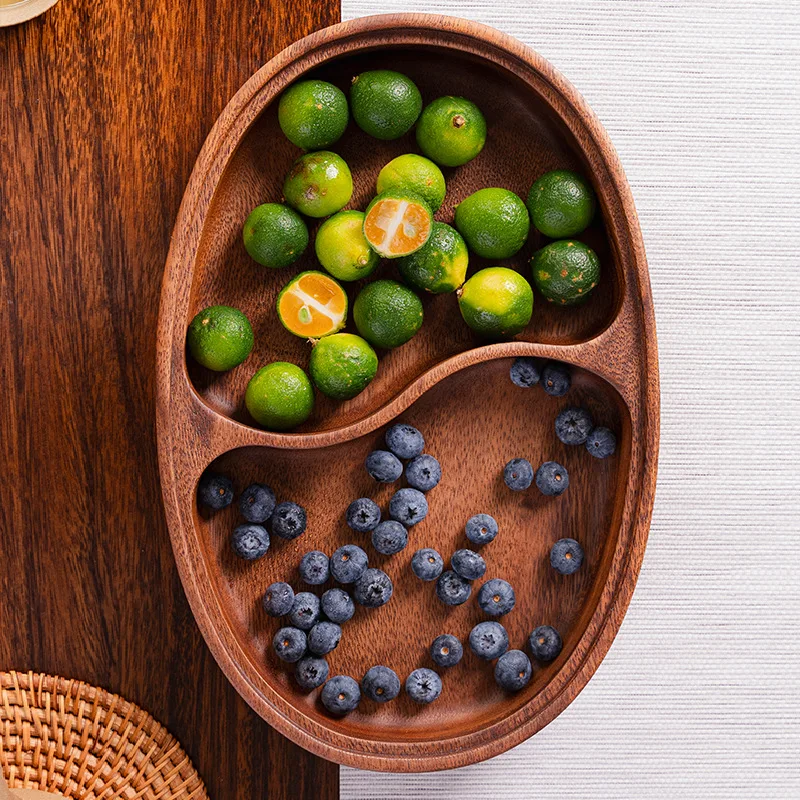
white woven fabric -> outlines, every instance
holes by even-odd
[[[800,798],[800,489],[800,51],[800,2],[609,0],[440,0],[343,0],[343,18],[403,10],[449,13],[491,24],[521,39],[553,62],[584,95],[611,134],[633,188],[648,253],[658,328],[662,389],[662,432],[658,492],[649,543],[637,590],[617,640],[592,681],[572,705],[546,729],[508,754],[474,767],[434,775],[389,776],[342,769],[342,800],[482,799],[651,798]]]

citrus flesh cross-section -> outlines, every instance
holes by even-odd
[[[387,194],[377,197],[368,207],[364,223],[364,234],[371,247],[380,255],[387,258],[395,258],[413,253],[424,245],[430,236],[432,227],[432,216],[430,210],[423,201],[413,198]]]
[[[308,271],[297,276],[281,291],[277,303],[278,315],[283,325],[292,333],[300,337],[316,339],[336,332],[344,326],[347,314],[347,296],[339,283],[326,274],[315,271]]]

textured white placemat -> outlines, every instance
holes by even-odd
[[[391,776],[342,769],[342,800],[530,798],[800,798],[800,489],[800,2],[608,0],[462,0],[343,0],[343,18],[401,10],[449,13],[491,24],[521,39],[553,62],[584,95],[612,136],[632,186],[647,246],[657,319],[662,383],[662,433],[658,491],[649,544],[637,590],[617,640],[592,681],[567,711],[537,736],[507,754],[481,765],[435,775]]]

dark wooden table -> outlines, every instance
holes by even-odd
[[[217,114],[250,74],[292,40],[340,19],[337,0],[195,0],[63,0],[38,20],[0,31],[0,456],[3,478],[0,494],[0,669],[37,670],[81,679],[120,693],[148,710],[181,740],[215,799],[338,798],[338,767],[308,755],[273,731],[245,705],[216,666],[195,625],[176,572],[161,504],[154,431],[154,357],[160,282],[173,222],[196,155]]]

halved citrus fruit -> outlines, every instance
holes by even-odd
[[[364,222],[364,234],[371,247],[380,255],[386,258],[395,258],[408,255],[421,248],[428,240],[431,234],[433,220],[431,210],[423,200],[413,195],[386,192],[377,196],[368,206]]]
[[[345,325],[348,306],[347,296],[339,283],[329,276],[319,271],[306,271],[295,277],[279,294],[277,302],[278,317],[286,329],[300,337],[317,339],[337,332]]]

